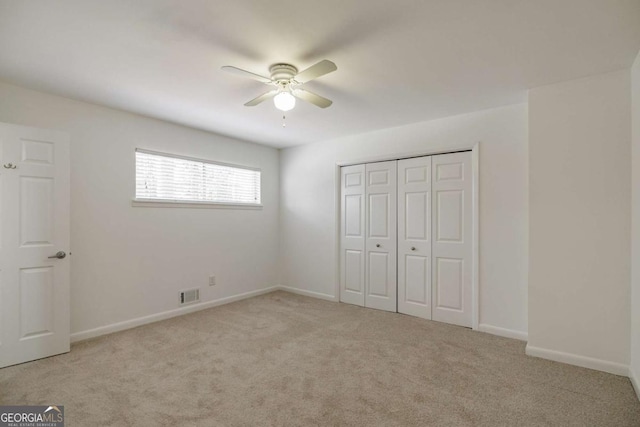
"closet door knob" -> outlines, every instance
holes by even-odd
[[[376,247],[380,248],[378,247],[382,246],[380,244],[376,244]]]
[[[414,251],[417,249],[415,247],[411,247],[411,250]]]

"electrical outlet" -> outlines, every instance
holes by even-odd
[[[210,275],[212,276],[209,276],[209,286],[215,286],[216,284],[216,280],[214,275]]]

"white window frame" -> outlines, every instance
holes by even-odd
[[[204,163],[256,171],[260,173],[260,194],[262,200],[262,169],[249,166],[233,164],[169,153],[167,153],[139,148],[134,149],[134,169],[133,192],[132,207],[154,207],[177,208],[211,208],[234,209],[245,209],[254,210],[263,208],[263,203],[241,203],[221,202],[199,201],[168,200],[160,199],[156,200],[148,199],[140,199],[136,198],[136,164],[135,153],[137,152]]]

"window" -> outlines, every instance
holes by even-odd
[[[181,203],[254,205],[261,205],[261,174],[260,170],[247,167],[235,166],[203,160],[136,149],[136,202],[158,202]]]

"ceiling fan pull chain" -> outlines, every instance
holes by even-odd
[[[285,123],[286,118],[284,114],[282,119],[283,119],[282,127],[285,128],[286,126],[286,121]]]

